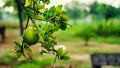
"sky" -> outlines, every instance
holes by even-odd
[[[4,5],[4,4],[3,0],[0,0],[0,7]]]
[[[98,0],[98,2],[110,4],[113,6],[118,7],[120,7],[120,0]]]
[[[113,6],[118,7],[120,6],[120,0],[75,0],[78,1],[81,3],[89,4],[95,2],[93,1],[97,1],[101,3],[110,4]],[[63,5],[67,3],[73,1],[71,0],[51,0],[50,7],[51,5],[55,5],[62,4]]]
[[[97,1],[101,3],[111,4],[112,6],[119,7],[120,5],[120,0],[75,0],[78,1],[81,3],[89,4],[95,2],[93,1]],[[62,4],[63,5],[72,1],[74,0],[49,0],[52,2],[48,5],[50,6]],[[13,12],[14,9],[11,7],[8,8],[8,7],[4,10],[6,11]],[[0,7],[4,5],[4,1],[3,3],[4,0],[0,0]]]
[[[118,7],[120,4],[120,0],[77,0],[75,1],[79,1],[79,2],[88,4],[94,2],[95,1],[99,1],[97,2],[103,3],[112,4],[114,6]],[[71,0],[49,0],[51,1],[50,6],[52,5],[56,5],[61,4],[63,5],[67,3],[73,1]],[[3,3],[4,0],[0,0],[0,8],[3,4],[4,6],[4,1]]]

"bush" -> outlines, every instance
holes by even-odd
[[[106,27],[104,22],[92,23],[82,23],[75,25],[73,25],[74,27],[73,33],[74,32],[76,33],[74,35],[81,38],[85,40],[85,45],[88,45],[88,42],[91,38],[96,37],[100,37],[98,36],[105,37],[105,35],[108,37],[114,36],[115,37],[120,37],[120,23],[118,21],[110,20],[111,21],[107,21],[109,22],[105,24],[107,24]]]
[[[109,22],[108,22],[106,27],[105,28],[105,23],[98,23],[96,24],[97,26],[96,34],[99,36],[104,36],[106,31],[106,35],[109,36],[118,36],[116,37],[120,36],[120,30],[119,26],[120,28],[120,23],[111,21]]]
[[[37,58],[30,61],[25,61],[21,62],[16,65],[16,68],[42,68],[49,67],[53,61],[53,58],[48,57],[46,58],[39,58],[41,59]]]
[[[96,36],[95,30],[96,32],[96,26],[90,23],[89,24],[85,24],[82,26],[85,26],[80,29],[78,29],[80,30],[76,32],[76,36],[80,36],[81,38],[85,40],[85,45],[88,45],[88,41],[91,40],[89,39]]]

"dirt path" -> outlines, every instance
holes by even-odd
[[[88,54],[72,54],[70,55],[73,60],[82,61],[89,61],[90,59],[90,55]]]

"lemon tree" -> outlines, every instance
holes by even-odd
[[[45,53],[47,53],[55,55],[55,60],[58,59],[62,59],[67,60],[71,58],[68,56],[67,55],[68,51],[63,49],[64,48],[59,48],[57,51],[54,46],[58,44],[57,43],[55,39],[56,39],[54,35],[53,34],[60,29],[62,30],[66,30],[66,29],[68,25],[68,19],[65,11],[63,10],[62,9],[62,5],[54,6],[49,7],[51,8],[46,8],[46,4],[47,6],[50,2],[50,0],[20,0],[20,3],[21,5],[24,9],[28,17],[26,25],[26,29],[25,30],[22,38],[23,38],[22,42],[16,41],[15,42],[15,43],[17,47],[15,50],[15,53],[18,59],[19,58],[22,56],[25,56],[23,57],[27,58],[29,57],[27,52],[33,52],[33,49],[32,51],[31,46],[35,45],[36,43],[40,43],[41,48],[42,46],[40,53],[42,56]],[[39,25],[38,27],[36,24],[36,20],[41,22],[42,21],[46,22],[45,25],[46,26]],[[30,19],[32,22],[33,26],[28,26],[29,22]]]

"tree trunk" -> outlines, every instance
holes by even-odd
[[[108,22],[108,18],[106,18],[105,21],[104,32],[104,37],[107,38],[108,36],[108,27],[107,26]]]
[[[15,1],[17,5],[18,10],[18,14],[20,26],[20,32],[22,36],[23,34],[23,30],[24,30],[23,26],[22,13],[21,4],[20,6],[19,0],[15,0]]]
[[[88,46],[88,43],[90,38],[89,37],[85,37],[85,41],[84,45],[87,46]]]

